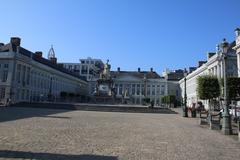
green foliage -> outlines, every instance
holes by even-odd
[[[151,103],[150,102],[150,98],[144,98],[143,101],[147,104]]]
[[[220,87],[219,83],[218,78],[213,76],[205,75],[206,76],[202,76],[198,77],[197,82],[197,93],[199,98],[203,100],[208,100],[219,97],[220,95]]]
[[[63,91],[61,92],[60,93],[60,97],[65,99],[67,96],[68,95],[67,92]]]
[[[227,79],[227,88],[229,100],[234,100],[238,97],[240,96],[240,78],[238,77],[230,77],[228,78]]]
[[[175,95],[167,95],[169,96],[164,96],[161,98],[161,102],[164,104],[170,104],[170,103],[174,104],[176,100],[176,99]]]
[[[67,95],[71,98],[72,98],[76,95],[74,93],[70,93]]]

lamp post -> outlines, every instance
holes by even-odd
[[[227,81],[226,64],[227,55],[228,45],[229,45],[227,41],[225,40],[227,39],[223,39],[223,41],[220,46],[222,50],[223,69],[223,74],[224,72],[223,76],[224,84],[224,98],[223,109],[222,118],[223,116],[222,130],[223,134],[228,135],[232,133],[231,122],[231,117],[229,113],[228,104],[228,98]]]
[[[188,117],[188,113],[187,104],[187,99],[186,86],[186,79],[187,81],[186,76],[188,75],[185,75],[184,80],[184,100],[183,113],[183,117]]]
[[[145,73],[144,75],[144,79],[143,77],[144,85],[144,100],[146,103],[147,93],[147,78]]]

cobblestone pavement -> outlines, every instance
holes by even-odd
[[[22,108],[16,108],[0,108],[0,160],[6,159],[15,160],[23,159],[48,160],[60,160],[64,159],[69,160],[123,160],[127,159],[136,160],[153,160],[157,159],[170,160],[232,160],[239,159],[240,155],[240,143],[230,136],[225,136],[216,131],[206,129],[199,126],[196,119],[183,118],[178,114],[161,114],[139,113],[98,112],[90,111],[73,111],[44,109]]]

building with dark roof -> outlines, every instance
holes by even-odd
[[[22,47],[21,46],[21,39],[17,37],[12,37],[10,43],[6,44],[0,43],[0,96],[0,102],[5,104],[11,101],[11,103],[24,102],[40,101],[53,100],[59,100],[61,92],[69,92],[81,95],[85,95],[87,92],[87,84],[86,80],[82,77],[78,75],[71,72],[57,64],[57,59],[54,52],[53,48],[50,49],[49,55],[49,59],[47,59],[42,56],[42,52],[36,52],[34,53]]]
[[[158,74],[151,68],[150,71],[141,71],[139,67],[137,71],[121,71],[119,67],[116,71],[112,71],[110,72],[111,76],[112,81],[113,80],[116,99],[115,103],[139,104],[143,104],[145,98],[149,98],[157,106],[161,105],[161,97],[165,96],[167,93],[167,83],[165,79]],[[91,81],[92,86],[90,86],[90,94],[93,94],[96,83],[93,82],[95,81]]]
[[[186,76],[186,87],[187,101],[187,105],[190,106],[195,103],[195,104],[199,101],[201,101],[206,108],[207,110],[209,106],[209,102],[206,100],[200,100],[197,95],[197,78],[200,76],[206,75],[210,75],[218,77],[220,81],[223,77],[223,76],[225,72],[228,77],[237,77],[238,73],[237,62],[237,57],[236,52],[234,49],[236,45],[236,42],[234,41],[230,43],[229,43],[224,39],[218,46],[216,52],[211,52],[207,54],[207,61],[199,61],[198,64],[198,68],[191,72]],[[184,90],[185,82],[183,77],[179,82],[181,90],[181,96],[183,99],[184,95]],[[226,52],[224,56],[222,45],[221,47],[221,44],[226,44],[227,50],[227,54]],[[224,67],[224,62],[223,57],[225,57],[226,65],[225,70]]]

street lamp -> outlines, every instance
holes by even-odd
[[[220,45],[220,46],[222,50],[223,69],[223,74],[224,72],[223,76],[224,82],[224,98],[223,109],[223,113],[222,115],[223,119],[222,130],[223,134],[228,135],[232,133],[231,122],[231,117],[229,113],[228,104],[228,98],[227,83],[227,79],[226,66],[227,52],[229,44],[228,43],[225,38],[224,40],[223,38],[223,42]]]
[[[146,102],[147,96],[146,98],[147,94],[147,77],[145,73],[143,78],[144,86],[144,94],[143,92],[144,96],[144,99],[142,99],[144,103],[148,103]]]
[[[185,74],[184,81],[184,102],[183,113],[183,117],[188,117],[188,112],[187,103],[187,99],[186,86],[186,79],[187,81],[186,77],[187,75],[188,74],[184,73]]]

